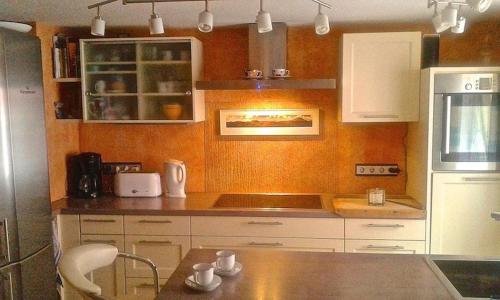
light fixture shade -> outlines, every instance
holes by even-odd
[[[448,24],[443,22],[441,14],[436,13],[433,17],[432,20],[432,22],[436,32],[439,33],[440,33],[446,30],[450,27]]]
[[[492,0],[467,0],[467,4],[468,4],[474,9],[481,13],[485,12],[490,6],[492,4]]]
[[[451,28],[451,31],[454,33],[460,34],[464,32],[465,28],[466,21],[465,17],[462,16],[458,18],[457,23],[454,27]]]
[[[327,15],[322,13],[318,13],[318,14],[315,18],[315,30],[316,34],[320,35],[324,35],[330,32],[330,27],[329,20]]]
[[[91,34],[95,36],[104,36],[105,32],[105,23],[104,19],[100,16],[96,16],[92,21],[91,28]]]
[[[457,22],[458,13],[458,9],[450,4],[442,11],[442,22],[447,23],[447,25],[451,27],[456,26]]]
[[[199,31],[204,32],[211,32],[213,28],[213,14],[206,10],[204,11],[203,11],[199,14],[198,23],[198,27]]]
[[[259,34],[260,33],[264,33],[269,32],[273,30],[271,16],[269,12],[266,12],[261,10],[258,14],[256,20]]]
[[[150,35],[151,34],[163,34],[164,32],[163,22],[161,17],[160,17],[156,14],[152,14],[149,20]]]

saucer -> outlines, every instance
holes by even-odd
[[[250,80],[259,80],[264,78],[264,76],[252,77],[244,76],[246,77],[242,77],[245,79]]]
[[[228,271],[221,270],[217,268],[216,263],[217,262],[212,262],[212,266],[214,267],[214,271],[217,275],[230,277],[235,275],[239,273],[242,269],[242,264],[238,262],[235,262],[235,264],[232,270]]]
[[[285,75],[287,76],[271,76],[272,79],[281,79],[290,78],[293,76],[289,75]]]
[[[194,277],[195,276],[191,275],[185,279],[185,284],[189,287],[195,290],[208,292],[214,290],[222,283],[222,279],[218,275],[214,275],[213,281],[209,284],[205,286],[199,284],[195,282]]]

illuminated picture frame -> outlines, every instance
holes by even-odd
[[[274,110],[264,109],[258,109],[256,110],[220,110],[220,133],[224,136],[238,136],[251,135],[258,136],[281,135],[319,135],[319,109],[278,109]]]

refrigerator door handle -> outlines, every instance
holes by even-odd
[[[8,263],[10,260],[9,242],[8,229],[8,221],[5,217],[0,223],[0,263],[5,264],[3,263]]]
[[[495,211],[491,213],[491,217],[496,221],[500,221],[500,211]]]

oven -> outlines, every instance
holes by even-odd
[[[434,171],[446,171],[450,170],[465,171],[500,171],[500,95],[499,82],[500,72],[490,72],[488,73],[472,73],[436,74],[434,84],[433,141],[432,154],[432,165]]]

